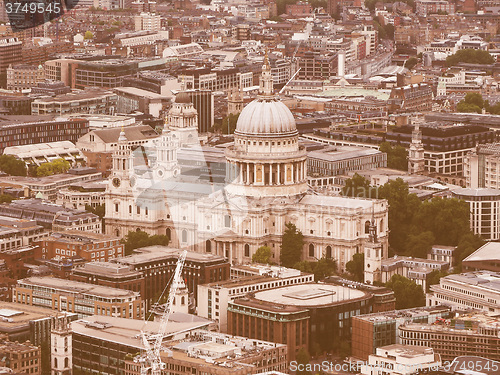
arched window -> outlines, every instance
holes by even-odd
[[[383,232],[384,228],[384,223],[382,218],[380,221],[380,224],[379,233]]]
[[[119,229],[117,229],[115,230],[115,234],[118,238],[120,236],[120,232]]]
[[[311,244],[309,246],[309,257],[314,257],[314,246],[315,245]]]
[[[327,259],[331,259],[332,257],[332,250],[331,246],[327,246],[326,249],[326,257]]]
[[[244,255],[245,257],[249,257],[250,255],[250,248],[249,244],[245,244],[244,249]]]
[[[182,242],[187,242],[187,232],[188,231],[184,230],[182,232]]]
[[[69,359],[66,357],[64,361],[64,367],[67,368],[69,367]]]
[[[170,228],[166,228],[166,235],[169,239],[170,241],[171,237],[171,230]]]
[[[208,240],[206,242],[206,252],[211,252],[211,242],[212,241]]]
[[[136,229],[136,232],[140,232],[141,230],[138,226]]]
[[[183,295],[181,298],[181,305],[185,305],[185,298]]]
[[[366,220],[368,221],[365,221],[365,234],[368,234],[369,232],[370,225],[370,221]]]
[[[57,358],[54,358],[54,366],[57,370],[58,364]]]

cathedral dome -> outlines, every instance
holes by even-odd
[[[240,114],[236,126],[235,134],[239,135],[262,136],[297,135],[296,123],[293,115],[286,105],[275,99],[259,98],[247,105]]]

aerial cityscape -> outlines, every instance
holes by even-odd
[[[0,375],[500,375],[500,0],[6,0],[0,3]]]

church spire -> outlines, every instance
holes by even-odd
[[[271,71],[271,67],[268,54],[268,49],[266,48],[263,67],[262,70],[262,74],[260,80],[260,87],[259,94],[262,96],[266,96],[271,97],[274,93],[273,83],[273,79]]]

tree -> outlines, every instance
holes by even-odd
[[[350,274],[355,281],[362,282],[364,281],[364,254],[362,253],[356,253],[358,254],[354,254],[352,260],[346,263],[346,269]]]
[[[94,36],[92,32],[90,31],[86,31],[84,35],[84,39],[89,40],[89,39],[93,39]]]
[[[408,185],[400,178],[388,182],[379,188],[379,197],[388,200],[389,206],[389,210],[388,227],[391,229],[389,235],[389,243],[392,249],[399,253],[403,253],[406,246],[407,237],[411,230],[413,218],[421,203],[418,197],[414,194],[410,194]]]
[[[406,62],[405,67],[410,70],[418,63],[418,59],[415,57],[410,57]]]
[[[375,197],[377,192],[375,187],[370,186],[369,181],[365,178],[356,173],[352,178],[346,180],[343,188],[342,189],[342,195],[345,196],[355,197],[368,198]]]
[[[302,256],[302,251],[304,243],[303,234],[296,227],[293,223],[287,223],[285,231],[282,237],[282,243],[280,249],[280,262],[282,266],[287,267],[292,267],[301,260]]]
[[[482,111],[482,109],[476,105],[467,103],[463,102],[465,101],[460,101],[457,105],[457,110],[458,112],[467,113],[481,113]]]
[[[324,279],[329,276],[331,276],[335,274],[337,270],[337,266],[336,261],[330,258],[324,258],[324,257],[315,262],[314,261],[313,272],[315,277],[315,281],[319,281]]]
[[[269,264],[272,255],[272,251],[270,247],[264,246],[262,246],[257,249],[257,251],[253,254],[252,258],[252,262],[258,263]]]
[[[223,134],[233,134],[236,128],[236,126],[239,116],[239,114],[229,114],[221,120],[223,121],[218,125],[214,126],[214,130],[215,129],[219,131]]]
[[[384,285],[392,290],[393,290],[396,300],[396,310],[424,306],[425,304],[425,295],[423,291],[421,286],[403,276],[397,274],[392,276],[391,280]]]
[[[302,365],[298,368],[303,368],[305,369],[307,365],[310,365],[310,356],[307,350],[303,346],[298,352],[296,356],[296,359],[297,365]],[[305,375],[311,373],[308,371],[304,370],[302,371],[297,371],[296,374],[299,375]]]
[[[429,292],[431,284],[432,285],[440,284],[439,283],[441,278],[448,275],[448,274],[449,273],[438,270],[433,270],[429,275],[427,279],[427,292]]]
[[[158,245],[167,246],[169,242],[168,236],[164,235],[154,235],[150,236],[148,233],[138,230],[140,231],[130,231],[121,242],[125,244],[125,255],[130,255],[134,249],[149,246]]]
[[[446,66],[452,66],[456,65],[461,62],[467,63],[478,64],[493,64],[495,61],[488,51],[469,49],[461,49],[463,50],[458,50],[455,54],[451,55],[446,58]]]
[[[319,281],[323,279],[336,273],[337,269],[337,264],[333,259],[325,258],[320,258],[317,262],[303,261],[297,263],[292,267],[306,273],[313,273],[315,277],[315,281]]]
[[[480,238],[480,236],[476,235],[470,231],[463,235],[460,239],[457,245],[455,252],[455,259],[457,263],[457,267],[460,272],[461,269],[461,264],[463,260],[470,255],[479,248],[485,244],[485,241]]]
[[[0,156],[0,170],[10,175],[17,176],[26,176],[26,166],[24,161],[18,159],[12,155],[4,155],[6,154]]]
[[[387,164],[389,168],[391,168],[406,171],[408,170],[408,154],[407,150],[403,146],[397,145],[393,147],[390,143],[386,142],[382,142],[380,145],[379,150],[387,154]]]
[[[435,238],[435,242],[442,245],[455,246],[459,243],[460,238],[464,235],[470,232],[470,216],[468,203],[462,200],[436,197],[421,204],[418,210],[414,214],[414,224],[416,233],[428,231],[432,232]]]
[[[463,100],[458,103],[457,108],[457,112],[477,113],[481,113],[483,108],[491,109],[488,103],[484,101],[481,94],[477,93],[468,93]]]
[[[406,255],[414,257],[422,258],[426,259],[428,253],[432,248],[435,242],[434,234],[430,231],[428,231],[415,234],[409,234],[408,238],[406,250]]]
[[[38,177],[49,176],[54,174],[58,174],[67,172],[71,167],[70,163],[66,160],[62,158],[58,158],[50,162],[44,163],[39,166],[36,173]]]

